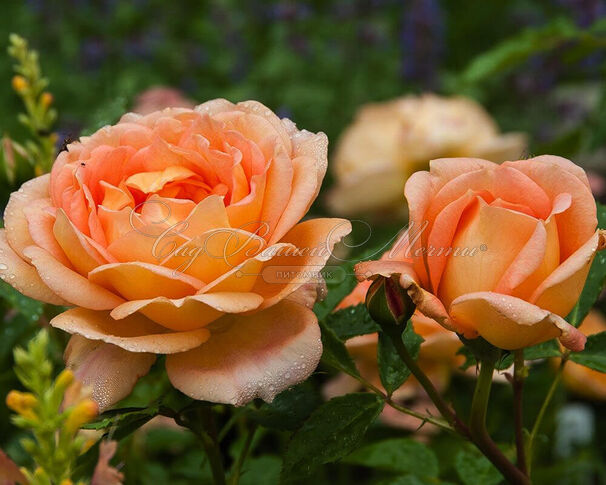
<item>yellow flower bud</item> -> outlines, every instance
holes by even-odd
[[[45,92],[41,94],[41,102],[44,107],[47,108],[51,105],[54,99],[51,93]]]
[[[65,423],[65,428],[68,433],[75,434],[81,426],[92,420],[98,413],[98,406],[93,400],[86,399],[77,404],[70,413]]]
[[[67,389],[69,385],[71,385],[74,380],[74,375],[72,371],[68,369],[64,369],[59,375],[56,379],[55,384],[56,388],[63,392]]]
[[[60,485],[73,485],[73,482],[69,479],[63,479],[60,483]]]
[[[25,393],[13,390],[9,392],[6,398],[6,404],[9,408],[25,418],[31,419],[35,419],[36,417],[32,410],[39,403],[35,396],[29,393]]]
[[[29,85],[27,80],[22,76],[21,75],[17,75],[13,77],[12,82],[12,86],[15,91],[19,93],[23,92]]]

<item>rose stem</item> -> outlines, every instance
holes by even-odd
[[[238,485],[239,483],[240,475],[242,467],[250,451],[257,428],[254,424],[248,431],[244,444],[236,463],[234,465],[232,473],[228,481],[229,485]]]
[[[454,411],[443,399],[430,380],[420,368],[407,350],[402,339],[401,332],[402,327],[397,325],[392,327],[387,327],[383,329],[393,342],[399,356],[425,390],[428,395],[442,415],[455,430],[464,436],[469,437],[469,431],[465,425],[458,417]]]
[[[563,370],[569,356],[569,352],[564,352],[562,356],[560,364],[547,394],[538,414],[531,432],[528,438],[526,447],[528,456],[527,469],[528,474],[530,475],[532,463],[534,442],[542,423],[547,409],[554,395],[562,376]]]
[[[514,374],[512,383],[514,404],[515,430],[515,435],[517,455],[517,465],[521,472],[527,475],[524,437],[523,430],[523,386],[526,375],[526,369],[524,361],[524,350],[516,350],[514,354]]]
[[[474,443],[502,474],[506,479],[512,483],[524,485],[530,484],[529,478],[512,464],[505,456],[490,437],[486,429],[486,417],[492,382],[494,367],[494,363],[485,361],[480,364],[480,371],[476,385],[472,402],[470,421],[470,428],[471,438]]]

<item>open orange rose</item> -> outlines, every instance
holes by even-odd
[[[379,274],[401,274],[400,283],[408,292],[420,312],[468,338],[482,337],[497,347],[510,350],[526,347],[557,337],[568,348],[580,351],[584,346],[585,336],[562,318],[568,314],[578,300],[596,251],[605,247],[605,236],[597,230],[596,206],[584,171],[568,160],[553,156],[542,156],[531,159],[497,164],[483,160],[463,158],[433,160],[429,172],[417,172],[407,181],[405,193],[410,209],[410,224],[404,253],[411,261],[396,255],[385,260],[358,264],[357,271],[361,278]]]
[[[335,180],[335,185],[328,195],[328,203],[334,214],[346,216],[363,213],[404,213],[402,194],[406,180],[414,171],[427,169],[429,161],[434,158],[472,156],[499,162],[522,156],[526,149],[526,137],[520,133],[501,134],[496,123],[480,104],[467,97],[443,97],[428,93],[420,96],[410,95],[383,102],[364,105],[359,109],[353,122],[344,131],[338,142],[331,165]]]
[[[58,156],[51,173],[29,181],[11,197],[5,213],[5,228],[0,237],[0,253],[6,281],[26,295],[50,303],[75,307],[52,319],[51,325],[74,334],[66,351],[66,361],[81,381],[94,387],[93,396],[103,409],[128,394],[139,376],[147,373],[157,354],[167,354],[166,367],[172,385],[193,398],[240,405],[258,397],[269,401],[280,391],[306,378],[317,365],[321,352],[320,334],[314,314],[293,293],[315,279],[313,273],[324,265],[334,244],[351,230],[348,222],[337,219],[315,219],[299,223],[318,193],[326,168],[327,137],[300,130],[289,120],[281,120],[262,104],[252,101],[236,104],[216,99],[192,109],[174,108],[145,115],[126,114],[120,122],[72,144]]]

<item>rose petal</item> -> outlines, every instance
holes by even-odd
[[[136,300],[152,298],[160,295],[169,298],[179,298],[193,294],[203,286],[202,282],[192,277],[170,269],[146,263],[133,262],[131,263],[117,263],[101,266],[90,272],[89,278],[91,282],[107,289],[113,293],[118,294],[127,300]]]
[[[21,293],[31,298],[55,305],[68,305],[69,303],[53,292],[42,280],[35,267],[32,266],[19,257],[13,250],[6,239],[6,234],[4,229],[0,229],[0,267],[5,269],[0,270],[1,278],[12,286]]]
[[[278,393],[307,378],[317,366],[322,352],[320,333],[316,318],[312,311],[294,302],[283,301],[270,308],[246,317],[226,316],[221,322],[225,326],[216,330],[208,342],[189,352],[168,356],[166,362],[167,373],[174,386],[192,398],[241,406],[258,397],[271,402]]]
[[[73,335],[66,348],[64,355],[66,367],[74,372],[76,378],[85,386],[89,386],[92,390],[92,399],[98,403],[100,413],[109,407],[129,395],[138,379],[148,373],[156,358],[155,354],[145,353],[133,353],[111,344],[104,343],[98,340],[89,340],[79,335]]]
[[[209,339],[210,333],[207,329],[201,329],[183,332],[171,332],[148,319],[142,315],[134,314],[121,321],[114,320],[107,311],[94,311],[82,308],[73,308],[53,318],[49,324],[70,333],[80,335],[90,340],[97,340],[116,345],[129,352],[146,352],[158,354],[167,354],[187,351],[198,346]]]
[[[13,249],[19,256],[23,257],[23,251],[26,247],[35,244],[29,232],[26,217],[23,209],[36,200],[49,197],[49,187],[50,175],[46,174],[28,181],[23,184],[19,190],[11,194],[4,213],[4,225],[6,229],[6,238]]]
[[[24,249],[24,254],[36,269],[42,280],[49,288],[61,298],[72,304],[95,310],[111,309],[123,302],[121,298],[105,289],[90,282],[87,278],[64,266],[43,249],[35,246],[31,246]]]
[[[570,312],[578,300],[583,288],[597,249],[600,243],[600,233],[596,232],[588,241],[550,274],[533,293],[529,301],[538,306],[563,317]]]
[[[117,307],[111,312],[111,316],[116,319],[123,319],[136,312],[140,312],[155,322],[169,329],[177,331],[185,331],[201,328],[218,319],[225,313],[242,313],[257,309],[263,303],[263,298],[253,293],[223,293],[209,293],[190,296],[176,300],[160,297],[145,300],[129,301]]]
[[[464,295],[453,301],[450,310],[451,318],[459,324],[475,329],[485,339],[497,347],[508,350],[514,350],[534,345],[558,337],[564,346],[574,351],[581,351],[584,347],[586,337],[579,331],[560,317],[537,306],[515,297],[488,292],[478,292]]]

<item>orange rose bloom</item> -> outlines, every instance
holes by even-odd
[[[596,252],[605,246],[605,236],[597,230],[596,207],[585,172],[568,160],[553,156],[542,156],[531,159],[498,164],[478,159],[443,159],[431,161],[429,172],[417,172],[407,181],[405,193],[410,209],[410,224],[404,253],[412,262],[395,256],[386,260],[359,264],[356,271],[362,278],[378,274],[401,274],[400,283],[408,292],[420,312],[468,338],[482,337],[497,347],[509,350],[522,348],[558,337],[563,345],[576,351],[584,348],[585,336],[563,319],[577,302]]]
[[[293,293],[314,279],[313,272],[324,266],[334,244],[350,231],[349,222],[337,219],[316,219],[299,223],[317,195],[326,170],[327,136],[298,130],[292,121],[280,119],[262,104],[251,101],[235,105],[225,100],[213,100],[194,109],[174,108],[145,115],[126,114],[120,122],[72,144],[57,159],[50,174],[31,180],[11,196],[5,215],[5,229],[0,236],[0,253],[6,280],[25,295],[50,303],[75,307],[52,319],[51,325],[74,334],[66,351],[66,362],[80,380],[94,388],[93,397],[103,409],[127,395],[139,376],[147,373],[157,354],[167,354],[166,369],[173,385],[192,398],[241,405],[258,396],[269,401],[280,391],[306,378],[315,369],[321,354],[320,332],[313,312],[301,303],[302,297]]]

